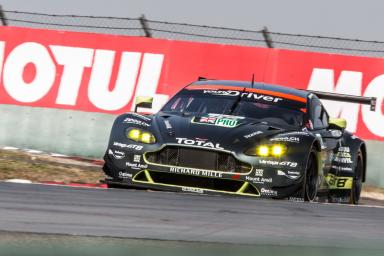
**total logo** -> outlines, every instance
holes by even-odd
[[[224,148],[219,145],[221,144],[217,143],[214,143],[204,139],[195,138],[197,139],[193,140],[195,139],[180,138],[176,138],[178,144],[192,145],[197,146],[211,148],[219,149],[223,150]]]

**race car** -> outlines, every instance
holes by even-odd
[[[105,183],[110,187],[128,187],[170,191],[179,191],[202,194],[222,194],[251,197],[286,199],[301,201],[320,201],[358,204],[362,185],[366,177],[367,150],[364,141],[346,130],[346,120],[338,118],[330,118],[320,99],[336,100],[371,105],[371,110],[375,109],[375,98],[371,98],[301,90],[275,85],[251,82],[200,79],[182,89],[167,102],[158,113],[151,115],[138,114],[136,108],[151,107],[152,98],[138,97],[135,112],[123,114],[117,117],[113,125],[108,146],[104,158],[105,162],[103,169],[106,175]]]

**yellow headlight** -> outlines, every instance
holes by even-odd
[[[149,144],[155,143],[155,138],[153,134],[149,132],[147,132],[137,128],[134,128],[127,131],[127,138],[128,138],[137,142],[139,142]]]
[[[264,157],[279,157],[283,156],[286,152],[286,146],[284,145],[269,145],[265,144],[267,145],[260,145],[256,147],[251,148],[244,152],[246,153],[244,154],[257,156]]]
[[[269,154],[269,150],[268,146],[259,146],[257,150],[257,154],[260,156],[268,156]]]
[[[144,143],[150,144],[155,142],[155,138],[154,137],[151,133],[147,132],[143,132],[141,135],[140,141]]]
[[[283,155],[284,153],[284,147],[281,145],[275,145],[273,146],[272,147],[271,154],[276,157],[279,157]]]
[[[139,141],[141,133],[142,132],[138,129],[133,129],[129,131],[127,135],[127,137],[135,141]]]

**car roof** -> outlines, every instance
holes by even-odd
[[[209,86],[232,87],[253,88],[257,89],[283,93],[292,95],[304,98],[307,98],[310,93],[310,92],[293,88],[277,85],[255,82],[252,86],[252,82],[239,81],[227,80],[201,80],[188,85],[191,86],[205,86],[205,84],[208,88]]]

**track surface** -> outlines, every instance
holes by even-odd
[[[0,230],[58,234],[66,234],[136,238],[233,243],[260,245],[282,245],[327,247],[384,249],[384,208],[298,203],[283,201],[250,199],[227,197],[219,197],[127,190],[88,189],[41,185],[0,183]]]

